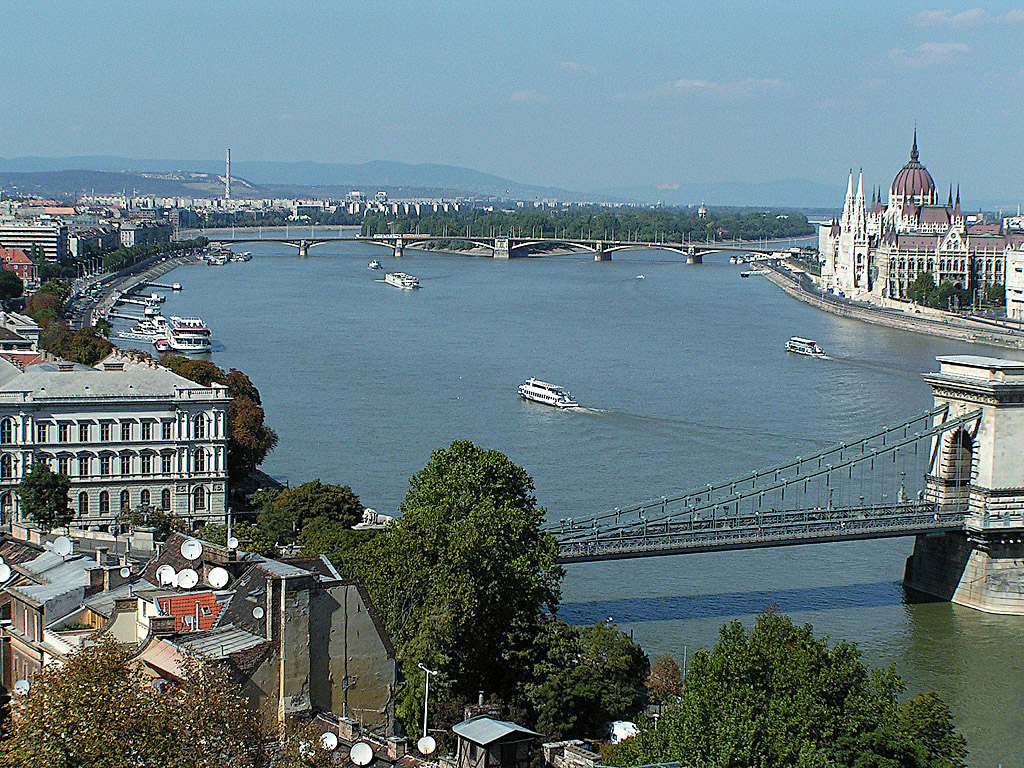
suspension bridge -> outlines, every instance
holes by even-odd
[[[983,414],[979,408],[953,417],[946,402],[905,422],[809,456],[679,494],[580,519],[562,519],[546,527],[558,540],[560,562],[568,563],[903,536],[965,530],[968,497],[965,493],[939,494],[931,487],[940,476],[950,489],[968,489],[972,474],[972,447]]]

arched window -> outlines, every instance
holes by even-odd
[[[171,510],[171,493],[170,489],[166,488],[161,491],[161,508],[164,510]]]
[[[79,493],[78,500],[78,510],[80,516],[86,516],[89,512],[89,498],[87,493],[83,491]]]
[[[205,439],[206,435],[206,414],[200,414],[195,417],[194,424],[194,433],[195,439]]]
[[[206,471],[206,458],[205,451],[201,449],[197,449],[194,453],[193,468],[196,473],[201,473]]]
[[[951,480],[954,487],[962,487],[970,485],[973,467],[973,440],[967,431],[959,428],[950,438],[949,450],[947,455],[946,468],[947,479]]]
[[[5,444],[10,444],[14,442],[14,420],[8,417],[0,421],[0,443]]]
[[[14,474],[13,468],[14,464],[12,455],[5,453],[0,458],[0,478],[12,478]]]
[[[151,497],[149,489],[143,489],[140,493],[140,505],[144,507],[148,507],[151,502]]]
[[[204,486],[197,486],[193,492],[193,503],[194,511],[201,511],[206,509],[206,492]]]
[[[109,493],[105,490],[100,492],[99,497],[99,511],[102,515],[102,513],[109,513],[110,506],[109,499]]]
[[[130,508],[130,492],[126,489],[121,491],[120,496],[120,510],[124,511]]]

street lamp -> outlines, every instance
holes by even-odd
[[[425,672],[425,684],[424,705],[423,728],[423,737],[428,736],[427,726],[429,687],[429,683],[430,675],[436,675],[438,671],[430,670],[421,663],[418,663],[417,667]]]

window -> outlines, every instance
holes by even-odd
[[[205,414],[200,414],[195,417],[194,424],[194,435],[195,439],[205,439],[206,435],[206,418]]]
[[[46,443],[48,439],[48,425],[45,423],[36,423],[36,443]]]
[[[171,474],[172,470],[172,455],[164,453],[161,457],[161,472],[166,475]]]
[[[62,423],[58,425],[58,438],[59,442],[66,443],[70,441],[69,432],[69,424]]]
[[[66,456],[60,456],[57,460],[58,473],[66,476],[70,476],[69,465],[69,458]]]
[[[101,514],[105,513],[109,513],[110,508],[109,499],[109,493],[105,490],[100,492],[99,497],[99,511]]]
[[[128,455],[121,455],[120,458],[120,474],[124,476],[131,474],[131,457]]]
[[[123,511],[130,509],[130,492],[126,489],[121,491],[120,496],[120,510]]]
[[[9,444],[13,443],[14,431],[14,421],[10,418],[4,418],[0,423],[0,443],[5,444]]]
[[[79,437],[79,441],[84,443],[89,441],[89,423],[81,423],[78,425]]]
[[[140,505],[144,507],[148,507],[151,502],[151,497],[149,489],[143,489],[140,493]]]
[[[140,457],[140,472],[144,475],[148,475],[152,473],[152,455],[148,454],[142,454]]]
[[[100,456],[100,476],[109,476],[111,473],[111,456]]]
[[[152,439],[152,426],[153,426],[151,422],[141,422],[141,440],[147,441]]]
[[[100,438],[101,442],[109,442],[111,439],[111,424],[108,422],[102,422],[100,425]]]
[[[201,473],[206,471],[205,451],[200,449],[195,451],[194,456],[193,467],[195,472]]]
[[[171,493],[170,489],[166,488],[161,491],[161,509],[166,510],[171,510]]]
[[[78,497],[78,508],[80,516],[86,516],[89,511],[89,503],[88,494],[85,492],[81,492]]]
[[[172,423],[168,421],[162,422],[162,440],[172,440]]]
[[[13,460],[13,456],[10,454],[4,454],[0,459],[0,478],[8,479],[13,477],[14,473],[13,468],[14,465]]]
[[[193,492],[193,506],[195,511],[201,511],[206,509],[206,494],[204,486],[197,486]]]
[[[90,457],[79,457],[78,462],[78,475],[82,477],[87,477],[90,473]]]
[[[121,424],[121,441],[131,441],[131,423],[127,421],[123,421]]]

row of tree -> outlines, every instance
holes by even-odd
[[[922,272],[908,288],[907,297],[919,305],[951,311],[967,310],[974,306],[978,299],[976,293],[946,279],[936,286],[934,278],[930,272]],[[1005,307],[1005,288],[1002,284],[997,283],[984,287],[980,303],[990,307]]]

